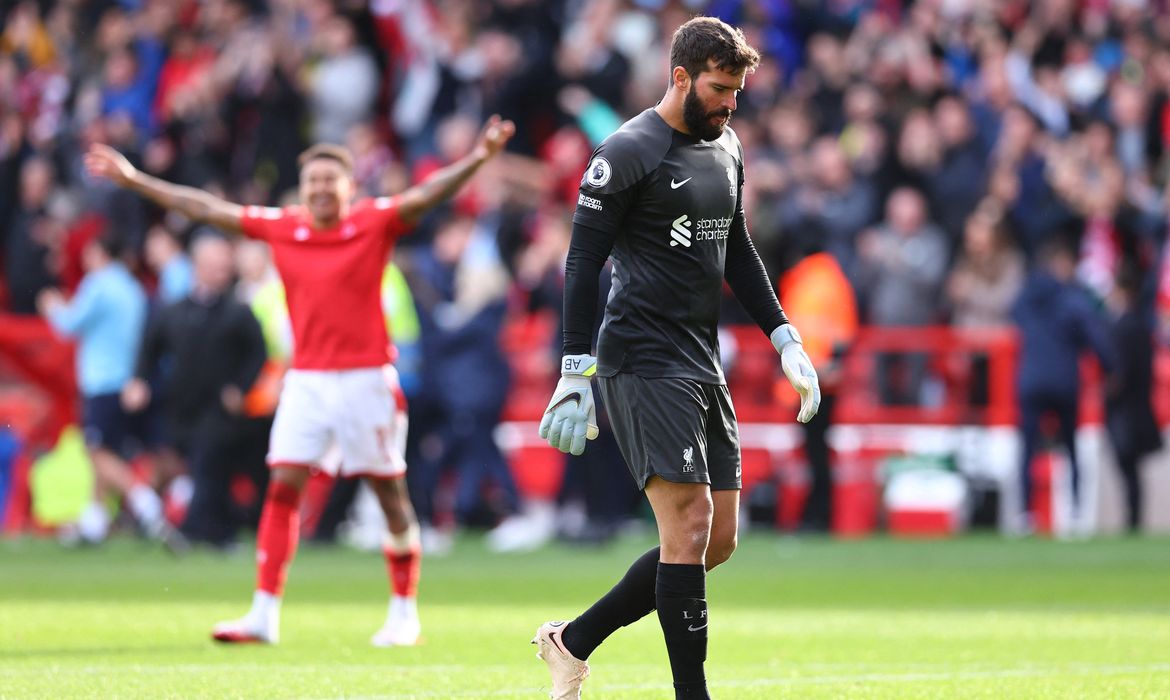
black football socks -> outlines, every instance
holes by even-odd
[[[711,700],[707,691],[703,664],[706,660],[708,636],[707,602],[705,598],[705,567],[701,564],[675,564],[659,563],[657,568],[656,589],[656,606],[666,644],[674,681],[676,700],[692,699]]]
[[[562,634],[562,642],[574,657],[584,660],[611,634],[619,628],[633,623],[652,612],[655,608],[656,578],[660,578],[659,569],[659,547],[655,547],[644,554],[632,564],[622,579],[608,592],[588,609],[566,626]],[[700,578],[700,598],[703,589]]]

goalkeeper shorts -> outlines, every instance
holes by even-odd
[[[741,489],[741,463],[738,427],[728,387],[679,378],[647,378],[620,372],[610,377],[599,377],[599,387],[617,442],[634,479],[640,489],[644,489],[649,478],[654,475],[671,482],[709,484],[713,490]]]

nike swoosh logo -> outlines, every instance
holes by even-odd
[[[557,631],[548,633],[550,640],[559,651],[566,656],[572,657],[572,654],[568,651],[563,642],[563,636],[562,632],[559,628]]]
[[[688,626],[688,631],[693,632],[695,632],[704,629],[709,625],[705,624],[704,624],[700,626]]]
[[[684,185],[692,179],[693,179],[693,176],[679,182],[677,182],[672,179],[671,184],[670,182],[671,189],[677,189]]]
[[[576,393],[570,393],[553,405],[552,405],[547,408],[545,413],[549,413],[554,411],[563,405],[570,402],[580,402],[581,397]]]

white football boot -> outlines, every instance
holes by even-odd
[[[234,644],[245,643],[276,644],[279,640],[280,599],[264,592],[256,591],[252,608],[244,617],[237,620],[221,622],[214,626],[212,636],[215,641]]]
[[[576,658],[567,650],[562,641],[561,634],[567,622],[563,621],[550,621],[541,625],[532,641],[538,648],[537,657],[545,661],[551,674],[552,686],[549,696],[552,700],[578,700],[581,696],[581,688],[583,681],[589,676],[589,667],[587,662]]]
[[[421,625],[417,611],[416,600],[412,598],[405,598],[394,596],[390,603],[386,623],[371,637],[371,644],[376,647],[411,646],[418,644],[420,639]]]

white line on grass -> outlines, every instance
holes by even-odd
[[[1121,665],[1096,665],[1090,664],[1035,666],[1007,668],[897,672],[867,672],[793,676],[773,678],[709,681],[710,686],[717,688],[755,688],[866,682],[875,683],[908,683],[937,681],[1042,677],[1047,676],[1088,676],[1170,672],[1170,662]],[[134,668],[101,666],[5,669],[4,675],[81,675],[114,676],[127,670],[140,674],[231,672],[252,671],[270,673],[274,671],[315,672],[319,669],[298,664],[184,664]],[[513,696],[532,692],[532,686],[488,691],[440,691],[348,697],[352,700],[419,700],[427,698],[476,698]],[[413,675],[432,673],[447,674],[465,672],[481,674],[516,670],[512,665],[472,666],[455,664],[400,667]],[[670,683],[641,683],[637,684],[611,684],[592,686],[595,691],[608,692],[670,689]],[[379,664],[338,664],[329,666],[329,672],[367,670],[385,670],[387,666]],[[629,664],[613,664],[619,668]]]

